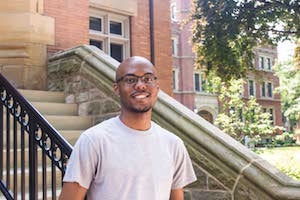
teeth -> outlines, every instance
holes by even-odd
[[[146,95],[138,95],[134,97],[138,99],[146,98],[148,96]]]

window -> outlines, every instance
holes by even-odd
[[[273,97],[272,90],[272,84],[270,81],[267,85],[267,96],[269,97]]]
[[[263,108],[263,112],[265,113],[269,113],[269,120],[271,121],[271,125],[274,125],[274,109],[272,108]]]
[[[260,69],[264,69],[264,57],[259,57],[259,67]]]
[[[115,44],[111,43],[110,46],[110,53],[111,57],[112,57],[118,61],[121,62],[123,59],[123,45],[117,44]]]
[[[203,91],[203,93],[206,89],[205,88],[206,82],[206,78],[204,73],[201,73],[201,91]]]
[[[269,58],[267,58],[267,69],[270,70],[272,69],[271,63],[271,59]]]
[[[178,90],[178,70],[174,69],[173,69],[172,73],[173,77],[173,90]]]
[[[200,78],[199,73],[195,73],[194,75],[195,87],[195,91],[199,92],[200,90],[200,79],[199,81]]]
[[[172,55],[175,55],[175,41],[176,40],[172,39]]]
[[[261,89],[261,96],[264,97],[266,96],[266,90],[265,86],[266,88],[265,82],[262,82]]]
[[[206,82],[205,74],[201,72],[196,72],[194,75],[194,88],[196,92],[205,92],[205,88]]]
[[[249,96],[255,96],[255,95],[254,81],[253,80],[249,80],[248,83],[249,91],[248,89],[249,93]]]
[[[269,109],[270,117],[271,125],[274,125],[274,116],[273,109],[271,108]]]
[[[89,19],[89,29],[91,30],[100,31],[101,33],[102,29],[102,20],[101,18],[91,17]]]
[[[103,50],[103,45],[102,41],[99,41],[91,39],[90,41],[90,45],[93,45],[97,47],[102,50]]]
[[[177,46],[178,40],[176,36],[175,36],[171,38],[171,40],[172,44],[171,42],[172,48],[172,55],[174,56],[175,55],[176,57],[177,53],[177,48],[178,44]]]
[[[119,15],[115,13],[107,12],[100,10],[96,8],[90,8],[90,28],[89,32],[90,44],[95,46],[104,51],[104,52],[120,62],[126,58],[130,57],[130,23],[129,16]]]
[[[172,5],[171,3],[171,18],[172,20],[176,20],[176,7],[174,2]]]
[[[118,35],[122,35],[122,23],[113,21],[110,21],[110,33]]]

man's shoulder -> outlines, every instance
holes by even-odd
[[[100,136],[102,136],[108,133],[113,129],[114,129],[116,125],[117,117],[113,117],[113,118],[108,119],[97,124],[89,128],[82,133],[90,137],[94,137],[95,135],[99,137]]]
[[[178,143],[182,143],[183,142],[182,139],[177,136],[177,135],[170,131],[162,127],[158,124],[152,121],[155,131],[157,131],[159,136],[164,138],[170,141]]]

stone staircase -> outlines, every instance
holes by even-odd
[[[45,118],[60,134],[62,134],[65,139],[73,145],[74,145],[77,139],[83,131],[92,126],[92,118],[88,116],[78,116],[78,108],[77,104],[69,104],[65,103],[65,97],[63,92],[56,92],[36,90],[19,90],[22,95],[29,100],[32,104]]]
[[[20,89],[19,92],[36,108],[55,129],[73,146],[82,132],[88,128],[92,126],[92,118],[88,116],[78,116],[78,104],[73,104],[65,103],[65,97],[63,92],[37,91],[39,90],[24,90]],[[49,174],[47,171],[47,185],[51,186],[51,174],[49,170]],[[27,167],[28,161],[28,150],[26,147],[25,152],[25,164]],[[10,151],[10,166],[13,166],[13,151]],[[61,194],[60,193],[60,181],[58,181],[57,188],[57,195]],[[29,180],[28,171],[27,169],[25,177],[25,180]],[[57,180],[61,180],[61,173],[57,173]],[[4,167],[6,164],[6,153],[4,153]],[[20,151],[18,151],[18,163],[20,163],[20,155]],[[41,157],[38,157],[38,165],[41,165]],[[39,186],[37,187],[41,188],[42,183],[40,179],[38,181]],[[1,193],[0,195],[0,200],[5,199]],[[20,183],[21,176],[18,175],[18,183]],[[6,136],[4,136],[4,145],[6,145]],[[13,170],[10,171],[12,180],[13,174]],[[38,149],[38,154],[41,154],[41,149]],[[13,133],[11,131],[11,138],[13,137]],[[4,129],[6,129],[6,125],[4,123]],[[42,173],[40,171],[38,168],[38,173]],[[4,181],[6,176],[4,173]],[[29,188],[26,186],[26,190]],[[11,142],[11,146],[13,145]],[[13,186],[13,180],[12,181]],[[20,189],[17,190],[20,191]],[[51,199],[51,197],[48,198]]]

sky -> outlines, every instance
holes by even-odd
[[[295,44],[290,41],[283,41],[285,42],[280,42],[277,47],[278,53],[278,61],[281,62],[282,62],[288,59],[293,57],[294,52]]]

